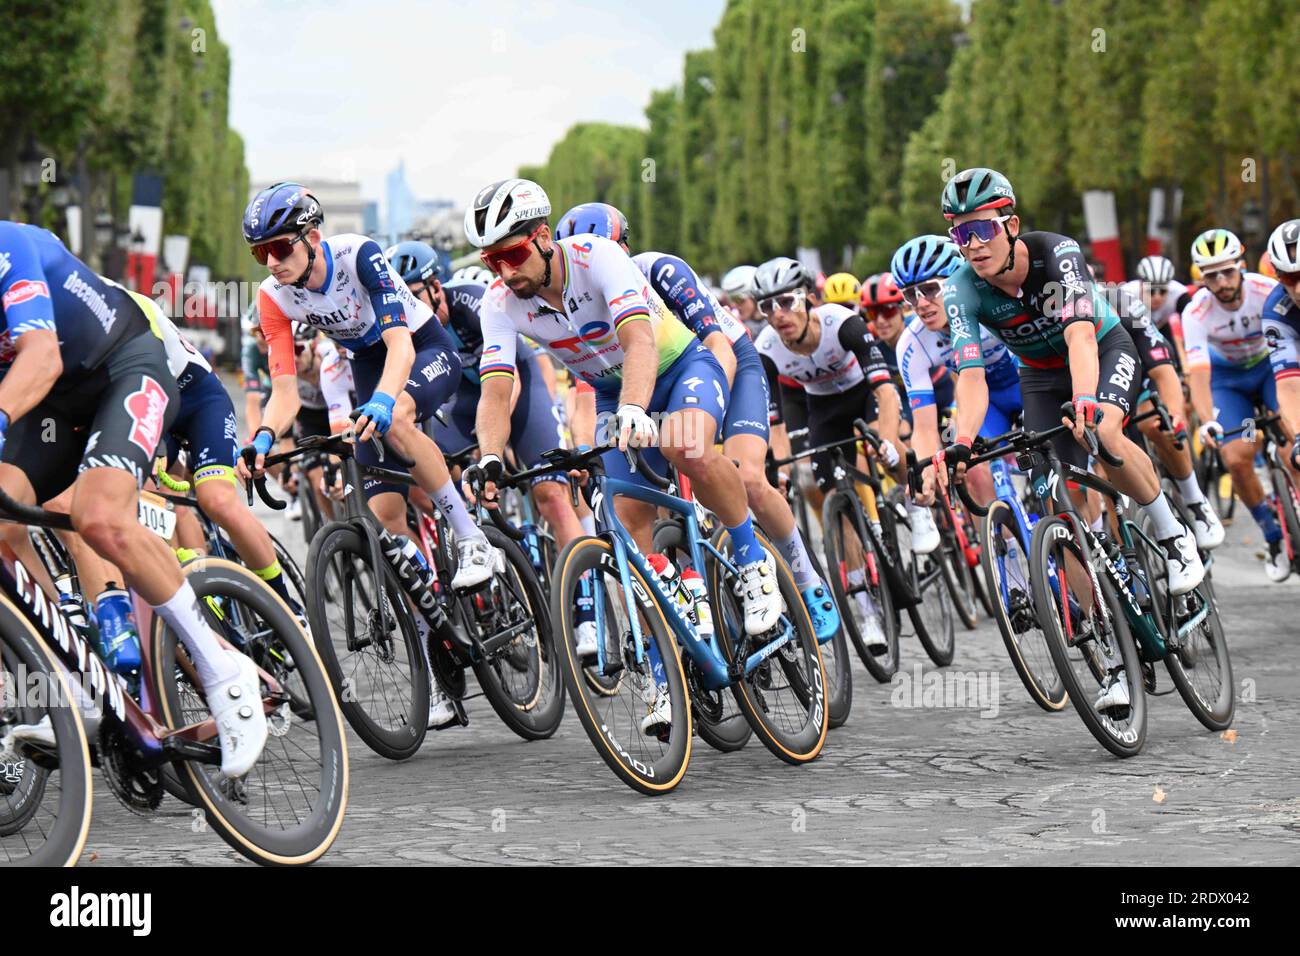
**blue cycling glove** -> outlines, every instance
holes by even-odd
[[[0,452],[2,452],[4,447],[7,428],[10,424],[10,420],[8,416],[4,411],[0,410]]]
[[[264,456],[269,454],[274,443],[274,436],[269,429],[261,429],[255,435],[251,443],[252,447],[257,451],[257,453]]]
[[[375,434],[381,437],[385,435],[392,425],[395,398],[384,393],[376,391],[371,397],[359,410],[360,414],[366,417],[375,427]]]

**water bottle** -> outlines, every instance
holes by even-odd
[[[708,599],[707,587],[700,574],[692,568],[686,568],[681,575],[682,586],[691,594],[694,612],[691,617],[700,640],[707,641],[713,637],[714,627],[712,614]]]
[[[140,638],[132,615],[130,596],[126,590],[112,586],[114,582],[110,582],[110,587],[100,594],[96,602],[95,611],[99,632],[98,649],[109,669],[123,676],[139,671],[142,661]]]
[[[1135,551],[1131,551],[1122,556],[1130,573],[1131,579],[1139,607],[1145,610],[1150,607],[1150,591],[1144,570]]]
[[[673,563],[663,553],[650,553],[646,559],[655,573],[659,590],[685,614],[689,614],[693,601],[691,593],[684,587],[681,576]]]
[[[394,535],[382,526],[379,530],[381,550],[414,603],[426,617],[432,617],[431,624],[442,616],[434,592],[434,576],[423,554],[411,539],[403,535]]]
[[[1130,575],[1127,563],[1116,542],[1112,540],[1103,532],[1099,532],[1096,536],[1119,575],[1120,581],[1123,587],[1128,588]]]

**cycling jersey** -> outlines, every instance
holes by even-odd
[[[911,408],[914,409],[936,404],[935,385],[945,378],[946,370],[957,368],[948,330],[932,331],[918,318],[914,318],[905,328],[897,344],[900,371]],[[1005,345],[986,329],[981,328],[981,345],[988,389],[992,391],[1019,385],[1019,374],[1015,360]]]
[[[1296,347],[1300,340],[1300,307],[1295,304],[1280,282],[1269,295],[1265,303],[1262,318],[1262,328],[1270,350],[1271,369],[1276,380],[1300,376],[1300,357]]]
[[[21,223],[0,221],[0,375],[13,363],[19,338],[31,330],[56,331],[63,368],[61,381],[81,379],[81,373],[99,367],[119,344],[151,330],[147,318],[121,287],[104,280],[80,261],[48,230]]]
[[[1266,300],[1279,283],[1269,277],[1254,273],[1246,273],[1242,281],[1242,304],[1237,310],[1230,310],[1223,306],[1209,288],[1199,289],[1182,315],[1184,342],[1189,368],[1250,367],[1265,359],[1269,351],[1262,329],[1262,318]]]
[[[480,282],[460,280],[442,284],[442,288],[448,307],[448,322],[446,327],[461,358],[462,372],[466,379],[476,384],[479,380],[479,367],[483,345],[483,338],[480,315],[482,299],[487,290]]]
[[[326,340],[321,346],[320,352],[322,360],[320,378],[321,390],[325,400],[331,429],[337,431],[345,429],[349,424],[354,398],[355,386],[350,359],[332,341]]]
[[[498,278],[483,297],[481,316],[484,345],[479,371],[481,380],[515,374],[518,334],[527,336],[566,365],[574,376],[592,384],[598,392],[618,393],[625,356],[616,334],[627,322],[649,320],[654,328],[661,376],[698,343],[694,335],[670,312],[620,246],[605,238],[584,234],[554,241],[552,266],[563,274],[563,310],[556,310],[539,297],[519,298]]]
[[[1171,318],[1182,312],[1191,301],[1192,293],[1186,286],[1177,281],[1171,280],[1168,284],[1168,290],[1165,300],[1159,309],[1149,309],[1151,317],[1157,328],[1164,330],[1168,325]],[[1139,301],[1143,301],[1142,292],[1143,283],[1139,280],[1130,280],[1120,284],[1118,288],[1128,295]]]
[[[730,398],[721,429],[721,437],[724,442],[736,434],[752,434],[767,441],[769,437],[768,410],[771,398],[767,379],[758,354],[744,326],[723,308],[687,262],[678,257],[657,252],[645,252],[632,258],[650,283],[652,288],[682,323],[702,341],[712,334],[721,333],[727,338],[736,360]]]
[[[784,344],[774,328],[766,327],[757,338],[755,345],[775,386],[777,376],[788,377],[801,385],[809,396],[824,396],[846,392],[865,380],[874,387],[893,380],[878,340],[871,337],[862,318],[843,306],[828,303],[810,310],[810,321],[820,322],[822,329],[819,344],[811,354],[801,354],[793,351]]]
[[[970,264],[963,262],[944,284],[943,293],[958,370],[983,364],[979,328],[986,327],[1028,366],[1039,368],[1067,368],[1065,327],[1078,321],[1088,321],[1094,328],[1097,342],[1119,324],[1119,317],[1091,280],[1077,240],[1061,235],[1042,231],[1026,233],[1019,237],[1024,243],[1030,268],[1018,296],[1010,296],[976,274]]]
[[[357,234],[342,234],[322,240],[320,254],[325,258],[326,280],[321,288],[300,288],[279,283],[270,276],[259,286],[258,304],[263,332],[268,343],[271,377],[296,374],[291,321],[301,322],[321,330],[331,339],[356,354],[382,351],[382,333],[391,328],[408,327],[413,334],[428,325],[433,313],[427,305],[416,299],[402,280],[392,272],[377,243]],[[440,345],[450,348],[450,341],[439,326],[437,330]]]
[[[1148,375],[1156,366],[1174,364],[1175,352],[1151,319],[1151,312],[1141,299],[1130,294],[1121,287],[1113,289],[1115,297],[1115,307],[1122,324],[1132,339],[1142,367]]]
[[[271,386],[268,354],[259,347],[255,337],[251,335],[243,335],[241,343],[241,368],[245,392],[263,394],[264,398],[269,396]]]
[[[307,372],[300,372],[297,376],[297,385],[301,410],[306,410],[323,413],[327,406],[327,401],[324,396],[320,380],[320,374],[323,364],[322,343],[327,340],[318,337],[314,342],[306,344],[305,348],[312,350],[311,363]]]
[[[213,372],[211,364],[183,335],[171,319],[154,300],[140,293],[127,290],[106,279],[109,284],[125,291],[138,303],[163,341],[168,367],[182,393],[190,386],[200,381]]]

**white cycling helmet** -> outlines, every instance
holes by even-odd
[[[1140,260],[1137,266],[1137,275],[1140,281],[1148,284],[1167,285],[1174,277],[1174,265],[1170,260],[1162,256],[1147,256]]]
[[[450,283],[477,283],[488,287],[494,278],[491,272],[482,267],[470,265],[457,270],[452,275]]]
[[[478,192],[465,214],[464,231],[469,242],[476,247],[484,248],[519,232],[524,225],[538,219],[545,219],[551,214],[551,204],[545,191],[537,184],[529,180],[513,178],[488,185]]]
[[[1229,230],[1215,228],[1201,233],[1192,244],[1191,253],[1193,263],[1203,272],[1216,266],[1234,263],[1242,259],[1244,255],[1244,248],[1239,238]]]
[[[808,290],[815,285],[814,277],[804,265],[796,260],[786,257],[776,257],[760,265],[756,271],[753,284],[753,298],[763,299],[783,293],[800,289]]]
[[[753,282],[757,267],[750,265],[741,265],[733,268],[724,275],[721,281],[721,291],[732,301],[744,298],[753,298]]]
[[[1300,272],[1300,219],[1293,219],[1282,223],[1271,234],[1268,244],[1268,254],[1275,271],[1291,273]]]

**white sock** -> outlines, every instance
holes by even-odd
[[[589,536],[596,536],[596,526],[594,513],[589,512],[580,518],[580,523],[584,533]]]
[[[789,565],[797,587],[801,591],[818,583],[819,579],[813,568],[812,563],[798,528],[797,524],[786,538],[773,538],[785,559]]]
[[[440,511],[449,523],[456,538],[470,538],[483,536],[483,532],[474,522],[453,482],[449,479],[434,495],[434,500]]]
[[[153,608],[178,635],[194,663],[200,679],[208,690],[237,676],[239,668],[209,628],[199,608],[197,597],[188,581],[184,581],[179,589],[169,600]]]
[[[1090,523],[1090,530],[1095,533],[1098,533],[1102,531],[1104,527],[1104,512],[1098,514]]]
[[[1158,494],[1152,502],[1146,503],[1139,503],[1152,518],[1155,526],[1157,540],[1162,540],[1183,534],[1184,528],[1181,522],[1175,515],[1170,506],[1168,501],[1163,494]]]
[[[1175,480],[1184,504],[1189,505],[1204,501],[1204,494],[1197,480],[1193,469],[1188,476]]]
[[[855,594],[865,615],[871,615],[875,613],[874,604],[870,590],[863,589]],[[846,578],[849,585],[853,588],[863,587],[866,582],[866,568],[859,568],[847,572]]]

